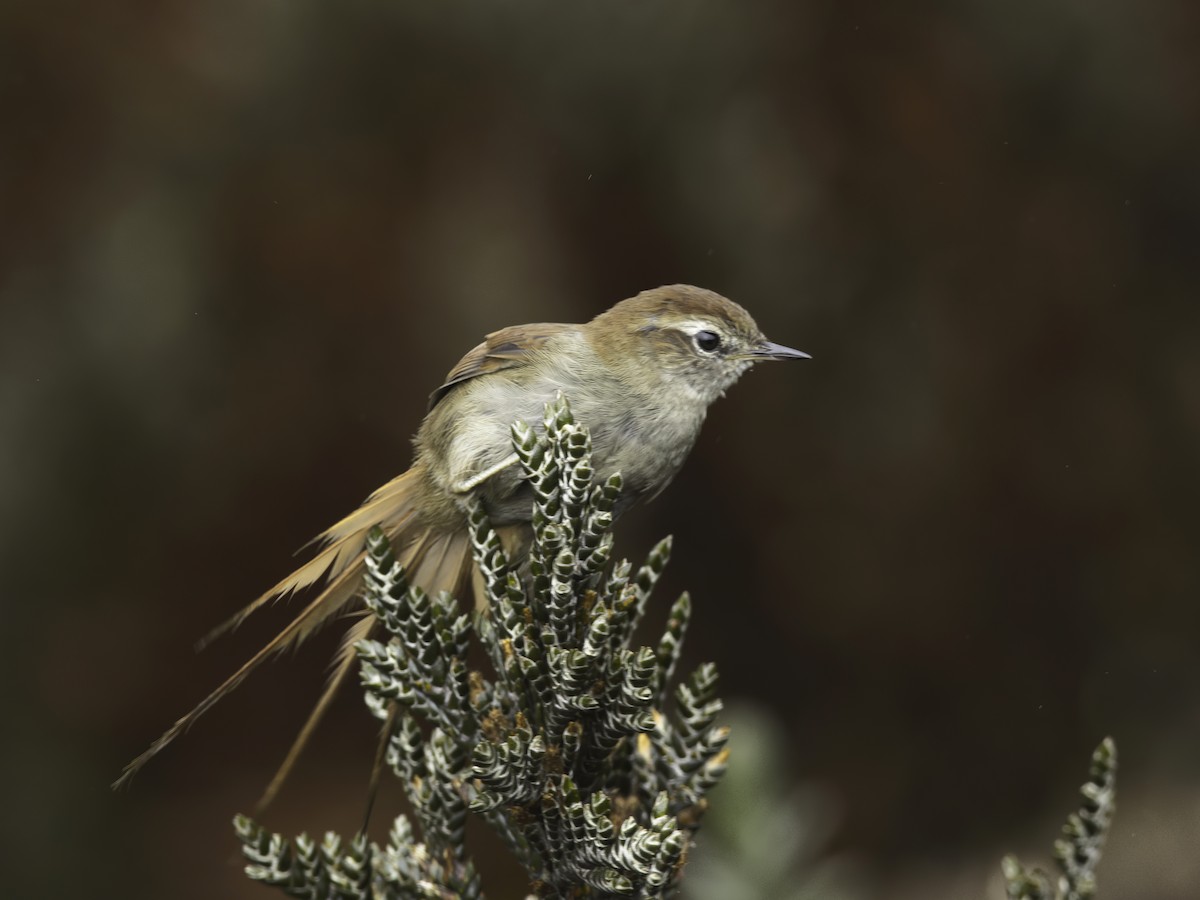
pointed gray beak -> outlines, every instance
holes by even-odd
[[[807,353],[771,342],[765,341],[755,349],[754,355],[759,358],[776,360],[793,359],[811,359],[812,357]]]

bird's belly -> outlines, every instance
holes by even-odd
[[[673,479],[692,448],[704,418],[703,410],[696,411],[693,405],[663,403],[664,398],[631,397],[628,392],[607,384],[604,389],[566,391],[561,384],[545,378],[538,386],[499,381],[475,383],[467,403],[457,405],[458,413],[444,445],[427,448],[441,455],[440,472],[445,473],[443,489],[454,496],[455,503],[462,509],[469,494],[455,493],[452,486],[461,485],[512,456],[511,423],[520,420],[541,432],[544,408],[561,390],[571,403],[576,422],[589,430],[592,443],[592,462],[599,482],[618,472],[622,475],[623,487],[618,513],[640,500],[653,498]],[[482,498],[495,525],[530,521],[533,497],[518,464],[497,471],[469,493]]]
[[[695,442],[703,417],[684,416],[673,413],[664,414],[661,407],[646,406],[632,408],[628,413],[592,429],[593,443],[593,462],[600,479],[606,479],[616,472],[622,475],[623,490],[618,512],[643,499],[651,499],[667,486],[682,466]]]

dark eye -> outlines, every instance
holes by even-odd
[[[707,353],[712,353],[719,349],[721,345],[721,337],[716,332],[709,330],[703,330],[698,332],[694,336],[694,341],[698,349]]]

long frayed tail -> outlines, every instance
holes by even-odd
[[[465,533],[426,532],[400,552],[399,561],[411,574],[412,582],[431,592],[445,590],[456,594],[472,570],[469,541]],[[374,617],[364,612],[363,617],[347,631],[333,660],[329,679],[318,701],[256,806],[256,815],[270,805],[289,776],[299,758],[357,660],[355,645],[371,636],[376,624]],[[372,773],[370,806],[378,779],[378,771]],[[385,745],[391,729],[385,729],[381,740]]]
[[[377,524],[397,547],[399,560],[410,572],[410,583],[419,584],[429,591],[446,590],[457,591],[469,578],[471,562],[469,541],[465,531],[449,532],[422,528],[417,514],[422,490],[426,490],[422,472],[414,467],[374,492],[361,507],[320,535],[323,549],[312,559],[209,634],[202,644],[236,627],[249,615],[271,602],[324,582],[320,592],[287,626],[187,714],[179,719],[143,753],[129,763],[112,787],[118,788],[128,783],[141,768],[270,657],[305,640],[342,611],[358,596],[364,567],[366,533]],[[350,671],[355,659],[354,643],[369,636],[374,620],[366,616],[350,627],[334,660],[327,686],[258,805],[260,809],[273,799]]]

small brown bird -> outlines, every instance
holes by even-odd
[[[505,328],[491,334],[460,361],[430,398],[429,410],[415,438],[416,456],[411,468],[378,489],[355,511],[319,535],[321,551],[209,635],[204,642],[234,627],[268,602],[320,584],[319,592],[280,633],[124,769],[119,786],[272,655],[309,637],[355,599],[363,575],[366,534],[379,525],[397,548],[410,582],[430,591],[461,591],[471,580],[473,567],[465,513],[471,497],[481,498],[501,538],[515,559],[524,555],[531,540],[532,498],[511,445],[510,426],[515,421],[540,422],[545,404],[561,392],[570,401],[576,420],[590,428],[595,473],[602,480],[619,471],[624,485],[617,513],[662,491],[677,472],[695,442],[710,404],[755,363],[766,360],[809,358],[808,354],[769,342],[743,307],[715,293],[685,284],[652,289],[620,302],[585,324],[532,324]],[[326,688],[259,805],[270,802],[355,661],[354,643],[369,635],[374,620],[364,616],[347,631]]]

